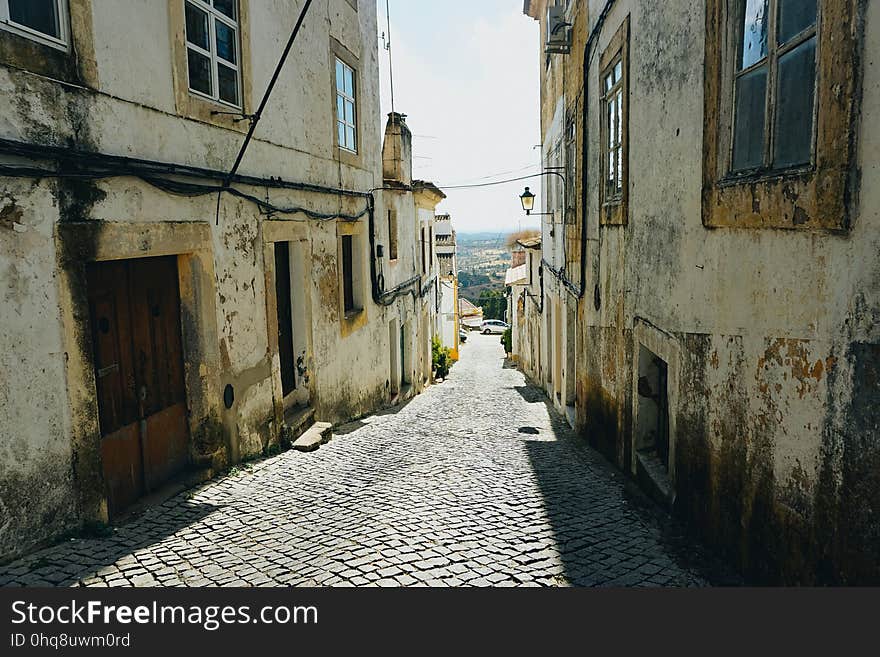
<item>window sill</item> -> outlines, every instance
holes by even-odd
[[[249,121],[235,120],[241,117],[229,112],[238,112],[243,116],[247,110],[208,97],[196,91],[187,88],[178,100],[177,105],[177,111],[179,116],[246,134],[250,128]],[[225,112],[222,114],[216,114],[212,112]]]
[[[756,170],[740,173],[730,173],[717,181],[718,187],[727,187],[757,183],[807,179],[815,174],[815,168],[813,164],[777,170]]]
[[[92,65],[84,65],[90,61],[84,58],[78,62],[69,48],[47,43],[29,35],[24,35],[20,30],[12,30],[10,26],[0,23],[0,64],[30,72],[51,79],[94,88],[96,84],[96,74]],[[78,45],[82,42],[82,47],[88,51],[91,47],[90,34],[79,37]]]
[[[339,162],[345,165],[357,168],[361,168],[363,164],[361,156],[358,152],[349,150],[339,146],[337,144],[335,148]]]
[[[848,171],[844,168],[827,168],[802,167],[779,171],[759,171],[738,175],[728,175],[713,183],[704,183],[702,208],[703,224],[708,228],[768,229],[829,233],[846,233],[849,225],[848,211],[845,194]]]
[[[340,324],[341,334],[343,338],[350,336],[366,325],[367,321],[367,313],[365,309],[357,309],[348,312],[343,315]]]
[[[628,204],[622,199],[616,199],[616,200],[604,202],[601,207],[600,216],[600,225],[605,226],[625,226],[628,222]]]
[[[4,20],[0,20],[0,28],[28,39],[45,46],[51,47],[66,53],[69,51],[69,45],[66,40],[43,33],[15,23],[11,21]]]
[[[233,104],[218,98],[214,98],[196,89],[190,87],[188,90],[190,95],[206,103],[216,105],[218,110],[229,111],[236,111],[241,113],[241,116],[245,116],[244,111],[242,106]]]

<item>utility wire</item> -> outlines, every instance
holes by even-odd
[[[369,206],[357,214],[321,213],[301,206],[278,206],[231,186],[224,189],[222,186],[191,183],[162,177],[150,173],[120,170],[61,171],[38,167],[29,167],[0,165],[0,176],[9,177],[48,178],[90,180],[97,180],[122,176],[129,176],[137,178],[162,191],[180,196],[197,197],[224,191],[233,196],[253,203],[265,212],[289,215],[302,214],[312,219],[326,221],[338,218],[347,221],[356,221],[368,214]]]
[[[500,176],[518,173],[540,167],[542,164],[531,164],[512,170],[508,170],[474,178],[473,177],[472,182],[459,183],[456,185],[468,185]],[[443,186],[447,188],[449,186]]]
[[[392,43],[390,21],[390,0],[386,0],[386,13],[388,37],[386,48],[388,52],[389,61],[390,98],[392,115],[395,111],[394,92],[392,48]]]
[[[227,175],[218,193],[216,220],[216,224],[219,225],[220,204],[223,191],[227,190],[242,161],[273,90],[291,49],[313,0],[306,0],[295,26],[290,36],[256,112],[250,118],[250,127],[233,166]]]
[[[479,188],[493,186],[531,179],[546,176],[552,172],[546,171],[546,172],[519,177],[503,180],[484,183],[464,185],[448,185],[438,184],[437,187],[443,190],[456,189],[460,189]]]

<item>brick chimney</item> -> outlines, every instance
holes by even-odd
[[[412,185],[412,135],[405,121],[406,115],[394,112],[389,114],[388,121],[386,127],[383,148],[383,179],[387,182],[394,182],[405,185]]]

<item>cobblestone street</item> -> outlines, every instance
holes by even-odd
[[[630,490],[623,477],[581,443],[517,370],[505,366],[498,336],[472,335],[447,382],[432,387],[404,407],[335,429],[332,441],[310,455],[293,451],[236,469],[227,475],[151,508],[104,537],[71,540],[0,568],[0,585],[164,586],[249,585],[511,586],[622,585],[671,586],[703,585],[713,581],[698,549],[688,545],[652,505]]]

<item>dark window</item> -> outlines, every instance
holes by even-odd
[[[426,252],[427,246],[425,233],[427,232],[423,226],[420,233],[421,235],[421,268],[423,273],[427,273],[426,264]]]
[[[575,194],[576,192],[574,182],[577,178],[576,145],[576,130],[574,118],[569,118],[568,124],[566,130],[565,159],[565,166],[564,173],[566,177],[565,195],[566,210],[572,210],[575,206]],[[570,223],[575,220],[575,212],[567,212],[567,221]]]
[[[389,244],[389,259],[394,260],[398,259],[398,235],[397,216],[395,210],[388,210],[387,214],[388,218]]]
[[[278,242],[274,244],[275,258],[275,280],[276,304],[278,327],[278,343],[283,395],[287,396],[296,389],[295,353],[293,335],[292,295],[290,246],[288,242]]]
[[[767,77],[766,67],[761,66],[739,77],[736,82],[736,104],[735,111],[737,119],[735,124],[734,137],[733,165],[734,171],[758,167],[764,162],[764,135]]]
[[[185,15],[189,84],[191,90],[220,101],[236,106],[241,106],[238,28],[234,0],[214,0],[213,4],[208,0],[186,0],[185,5]]]
[[[345,234],[342,238],[342,259],[343,281],[344,311],[347,314],[355,310],[355,301],[353,275],[353,237]]]
[[[9,0],[9,17],[12,22],[40,33],[61,40],[60,18],[58,9],[58,0]]]
[[[817,0],[739,0],[735,19],[737,48],[734,93],[733,145],[731,167],[733,171],[747,171],[765,168],[781,169],[810,163],[814,128],[815,82],[816,74]]]

